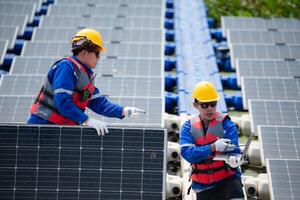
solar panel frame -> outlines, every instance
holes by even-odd
[[[83,17],[67,16],[62,17],[60,16],[41,16],[39,27],[46,27],[67,28],[65,27],[74,28],[78,28],[80,29],[88,27],[93,27],[96,29],[110,28],[121,29],[125,29],[123,28],[129,29],[133,28],[148,29],[163,29],[162,23],[162,19],[156,18],[149,18],[125,17],[127,18],[121,17],[117,18],[105,17],[91,17],[87,16]]]
[[[243,103],[243,108],[248,110],[248,104],[247,104],[249,99],[268,99],[289,100],[300,100],[300,79],[296,78],[276,78],[270,77],[272,78],[266,77],[242,77],[241,86],[242,95]]]
[[[300,126],[278,126],[258,125],[258,136],[260,148],[260,156],[262,165],[265,166],[266,162],[266,159],[300,159],[300,149],[299,145],[300,137]]]
[[[9,41],[7,40],[0,40],[0,64],[3,64],[4,59],[6,52],[8,48],[8,45]]]
[[[267,19],[256,17],[244,17],[226,16],[222,16],[221,19],[222,34],[225,38],[227,35],[227,30],[230,29],[251,30],[275,30],[273,31],[282,30],[300,30],[300,24],[299,20],[295,19],[287,18],[273,18]]]
[[[300,101],[290,100],[267,100],[251,99],[253,100],[248,100],[249,114],[250,117],[251,131],[257,133],[257,125],[263,125],[286,126],[300,126]]]
[[[124,119],[122,120],[114,118],[109,118],[94,114],[90,109],[86,110],[87,115],[100,120],[106,122],[111,126],[137,127],[144,127],[163,128],[164,126],[163,114],[165,105],[164,104],[163,97],[135,97],[137,98],[129,97],[108,97],[109,101],[122,105],[134,106],[145,110],[147,114],[141,114],[139,119]],[[26,122],[29,115],[29,109],[37,96],[29,96],[11,95],[7,96],[3,95],[0,95],[0,110],[2,114],[0,117],[0,123],[19,123],[21,124]]]
[[[299,60],[293,60],[295,61],[287,60],[278,60],[280,59],[274,60],[270,60],[242,59],[237,59],[236,62],[237,63],[236,70],[237,78],[237,82],[240,87],[241,83],[241,77],[245,76],[246,77],[279,77],[277,78],[284,77],[300,77],[300,64]]]
[[[163,55],[163,50],[162,52],[163,44],[161,43],[153,43],[155,44],[149,43],[112,43],[110,44],[106,44],[105,47],[107,50],[103,56],[107,58],[111,57],[114,58],[161,58]],[[71,44],[67,42],[42,42],[38,41],[34,42],[29,42],[25,41],[22,49],[21,56],[31,56],[48,57],[69,56],[71,53]]]
[[[236,66],[236,60],[239,59],[278,59],[293,60],[300,59],[300,45],[273,45],[253,44],[230,44],[230,55],[231,65],[235,70]]]
[[[8,47],[9,49],[13,49],[14,47],[17,36],[18,30],[18,26],[12,26],[0,25],[0,40],[8,40],[9,42]]]
[[[48,12],[47,11],[47,16],[90,16],[113,17],[121,16],[126,17],[146,17],[161,18],[162,16],[162,10],[161,6],[148,6],[138,5],[123,7],[117,7],[113,5],[100,4],[100,5],[96,4],[95,6],[81,6],[74,4],[72,5],[54,5],[50,6]],[[101,10],[101,12],[98,11]]]
[[[118,43],[116,42],[131,42],[135,43],[139,42],[143,43],[147,42],[156,43],[162,43],[164,38],[162,29],[102,29],[100,30],[102,38],[106,41]],[[80,29],[74,28],[57,28],[51,27],[49,28],[45,27],[34,29],[31,41],[56,41],[56,42],[60,41],[65,42],[70,40]]]
[[[118,76],[132,76],[137,77],[141,76],[152,77],[162,77],[162,67],[163,69],[162,59],[146,58],[137,58],[115,59],[109,59],[101,58],[93,72],[101,76],[112,76],[110,77]],[[38,57],[15,57],[12,62],[11,68],[9,74],[22,74],[24,75],[28,74],[37,75],[43,75],[47,73],[49,69],[59,58],[53,57],[46,57],[42,58]],[[139,66],[143,66],[142,68]]]
[[[270,196],[270,200],[280,200],[278,199],[293,200],[298,199],[299,195],[299,176],[300,170],[299,168],[300,164],[300,160],[296,159],[267,159],[266,164],[266,166],[268,177]]]
[[[16,199],[30,199],[34,198],[45,199],[75,199],[109,199],[113,198],[124,199],[165,199],[166,167],[166,130],[162,129],[142,129],[120,128],[110,128],[110,134],[103,137],[98,137],[94,129],[76,126],[72,127],[68,126],[57,126],[1,125],[0,130],[1,141],[0,154],[2,159],[0,171],[0,176],[6,180],[1,184],[2,195],[7,195],[11,198]]]
[[[300,30],[298,31],[268,31],[246,30],[241,30],[237,29],[237,30],[232,29],[227,31],[227,42],[231,44],[274,44],[272,45],[279,44],[300,44]]]

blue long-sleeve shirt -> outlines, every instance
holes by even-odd
[[[70,61],[65,59],[55,64],[48,72],[47,77],[54,90],[54,103],[55,107],[59,110],[60,114],[67,118],[80,124],[86,121],[89,117],[82,110],[75,105],[72,98],[72,94],[76,86],[77,82],[76,74],[74,64]],[[88,107],[96,113],[109,117],[123,118],[122,113],[123,107],[114,103],[110,102],[106,97],[100,95],[100,92],[98,88],[96,88],[89,103]],[[31,114],[27,122],[29,124],[50,124],[52,123],[35,115]],[[71,57],[76,60],[85,67],[85,68],[89,75],[93,73],[93,71],[81,62],[74,56]]]
[[[189,120],[183,124],[183,125],[180,132],[180,138],[181,156],[191,164],[195,164],[205,160],[211,156],[212,154],[211,150],[210,145],[196,146],[192,135],[191,134],[191,125]],[[232,151],[227,153],[234,153],[239,154],[240,152],[238,141],[238,136],[237,129],[235,125],[231,120],[231,119],[227,117],[222,123],[224,131],[225,137],[226,138],[230,139],[232,144],[236,145],[236,148]],[[215,186],[219,183],[207,184],[201,184],[196,182],[192,182],[192,189],[198,192]],[[240,170],[236,170],[236,175],[240,177],[242,175],[241,174]]]

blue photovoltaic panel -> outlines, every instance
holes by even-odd
[[[243,104],[244,109],[248,109],[248,100],[251,99],[267,99],[290,100],[300,100],[300,79],[298,78],[280,78],[248,77],[242,77],[241,88],[242,88]]]
[[[231,64],[234,69],[236,66],[236,60],[239,59],[274,59],[291,60],[295,60],[300,59],[300,45],[273,45],[253,44],[231,44],[230,47],[230,54]]]
[[[228,30],[227,41],[232,44],[238,43],[245,44],[274,44],[272,45],[279,44],[300,44],[300,30],[298,31],[264,31],[246,30],[242,30],[236,29],[238,30]]]
[[[48,200],[53,199],[112,200],[110,199],[152,200],[165,199],[165,165],[166,145],[165,131],[162,129],[125,129],[113,128],[109,129],[109,135],[99,137],[94,129],[78,127],[36,126],[12,126],[0,125],[0,199],[20,199],[24,200],[35,199]]]
[[[263,59],[259,60],[249,59],[237,59],[236,63],[237,63],[236,69],[238,85],[240,85],[241,76],[242,77],[252,77],[250,76],[257,77],[279,77],[277,78],[286,77],[300,77],[300,62],[297,60],[267,60]]]
[[[298,159],[267,159],[266,167],[269,181],[270,199],[273,200],[297,200],[299,199],[300,191],[299,187],[300,173],[300,160]]]
[[[102,0],[91,0],[79,1],[79,2],[76,0],[58,0],[60,1],[55,1],[54,5],[73,5],[84,6],[88,5],[88,6],[107,5],[119,7],[136,6],[140,6],[144,5],[145,6],[155,6],[153,5],[161,6],[163,5],[161,0],[150,0],[152,1],[146,0],[116,0],[112,1]]]
[[[266,159],[270,158],[291,159],[300,159],[300,126],[268,126],[264,125],[262,126],[258,126],[258,135],[260,147],[261,162],[264,166]]]
[[[264,125],[287,126],[300,126],[300,101],[290,100],[249,100],[248,102],[251,126],[251,130],[257,132],[257,125]]]

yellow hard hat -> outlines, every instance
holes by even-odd
[[[201,102],[208,102],[217,101],[219,98],[219,96],[214,86],[209,82],[205,81],[201,81],[195,86],[192,92],[192,96],[195,100],[196,99]]]
[[[78,46],[79,46],[84,42],[88,40],[89,41],[98,47],[100,52],[103,52],[107,49],[105,49],[103,44],[103,40],[99,32],[93,29],[85,28],[76,33],[76,34],[71,40],[73,47]]]

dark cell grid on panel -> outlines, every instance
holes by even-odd
[[[124,139],[123,143],[124,149],[143,149],[143,130],[127,129],[128,130],[124,130]]]
[[[37,166],[38,150],[37,146],[33,147],[29,147],[25,146],[26,147],[19,147],[17,150],[17,167],[20,168],[25,167],[36,168]]]
[[[162,191],[163,177],[163,172],[144,172],[143,175],[143,190],[146,191],[154,191],[158,192]]]
[[[58,170],[56,169],[39,169],[38,171],[37,188],[40,189],[57,189],[58,177]]]
[[[42,147],[59,147],[60,143],[60,129],[57,127],[40,127],[40,138],[39,145]]]
[[[14,167],[16,163],[15,164],[16,160],[16,149],[15,145],[14,147],[3,146],[3,148],[0,144],[0,167]]]
[[[1,136],[0,145],[2,147],[7,146],[11,146],[15,147],[17,143],[17,126],[0,126],[0,138]]]
[[[101,163],[101,152],[97,149],[82,149],[81,154],[81,168],[84,169],[100,169]]]
[[[157,137],[164,143],[164,131],[133,129],[110,129],[110,134],[100,138],[93,129],[89,128],[47,126],[43,127],[35,126],[0,126],[0,142],[3,137],[6,142],[0,148],[0,162],[0,168],[0,192],[0,197],[20,199],[24,200],[36,198],[42,200],[58,199],[63,200],[80,199],[85,200],[102,199],[154,199],[162,199],[164,150],[165,147],[159,143]],[[150,145],[152,139],[156,144],[160,144],[157,148],[151,144],[148,148],[144,149],[146,135]],[[152,195],[145,194],[146,191],[152,193]],[[148,136],[144,133],[149,132]],[[19,145],[17,148],[17,141]],[[15,169],[16,164],[18,168]]]
[[[20,126],[18,132],[18,146],[32,146],[36,147],[39,143],[39,128],[37,127],[32,127]]]
[[[81,144],[82,142],[82,148],[91,148],[100,149],[102,145],[102,137],[99,137],[95,129],[87,128],[82,128],[82,139]]]
[[[107,148],[121,149],[122,147],[123,131],[122,129],[109,129],[109,134],[104,137],[103,138],[103,147],[104,149]]]
[[[8,168],[10,169],[4,168],[0,168],[0,185],[1,191],[3,188],[7,189],[11,188],[12,190],[14,187],[14,181],[15,169],[13,168]]]
[[[147,151],[144,151],[144,169],[147,170],[163,171],[163,163],[164,157],[163,159],[164,154],[163,151],[145,150]]]
[[[59,175],[59,188],[62,189],[78,189],[79,175],[79,170],[71,170],[63,169],[65,170],[60,170]]]
[[[81,129],[79,128],[71,127],[73,128],[68,127],[65,127],[61,128],[61,146],[64,147],[70,147],[79,148],[81,144]]]
[[[120,189],[120,185],[121,175],[120,171],[104,170],[101,173],[101,190],[114,190],[119,191]]]
[[[160,130],[145,130],[144,147],[146,149],[156,149],[160,150],[164,149],[164,132]]]
[[[17,190],[22,189],[34,189],[36,188],[36,184],[37,170],[35,169],[19,169],[18,167],[16,174],[16,186]]]
[[[99,185],[100,181],[99,176],[100,178],[100,170],[81,170],[80,173],[80,186],[81,190],[99,190]]]

